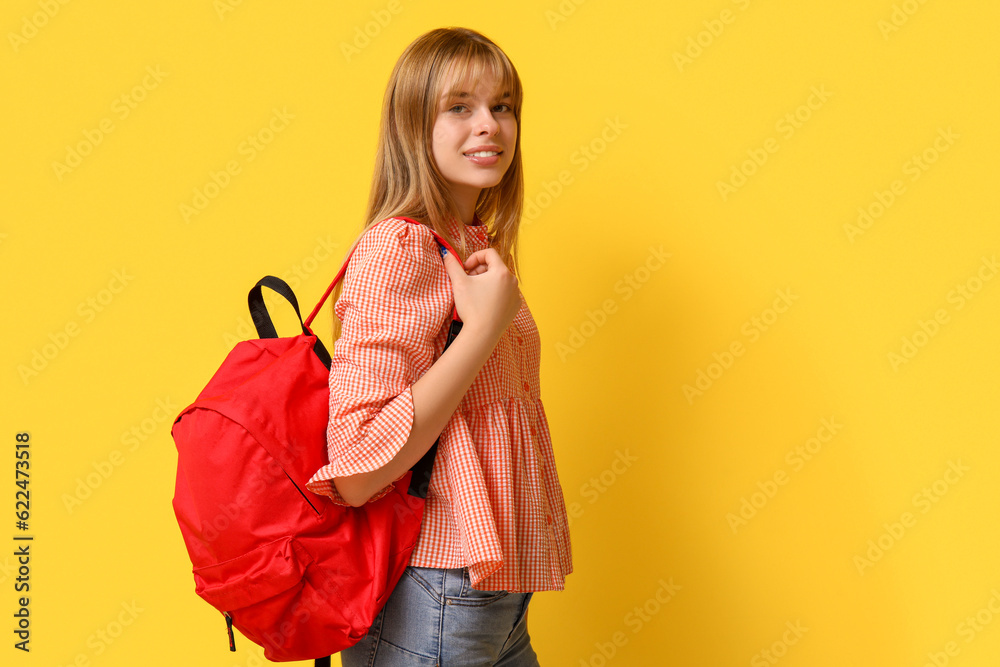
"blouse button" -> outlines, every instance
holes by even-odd
[[[517,339],[518,345],[523,344],[523,339],[520,337],[518,337]]]
[[[523,387],[525,391],[529,391],[530,390],[530,386],[527,382],[523,382]]]
[[[547,515],[546,518],[548,524],[550,525],[553,523],[553,519],[551,515]]]

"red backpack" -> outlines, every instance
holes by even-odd
[[[316,471],[327,464],[326,432],[329,407],[329,352],[308,327],[347,268],[348,260],[304,323],[292,290],[278,278],[266,276],[250,291],[249,306],[260,339],[239,342],[194,402],[180,413],[171,429],[179,456],[173,506],[193,567],[196,593],[226,616],[231,650],[235,651],[233,627],[265,649],[265,656],[272,661],[319,659],[353,645],[364,636],[405,569],[418,536],[436,446],[383,497],[357,508],[337,505],[329,498],[305,490],[305,483]],[[260,293],[263,286],[273,289],[291,302],[302,324],[302,334],[288,338],[278,338]],[[462,327],[455,311],[448,338],[449,345]],[[437,233],[437,242],[454,251]]]

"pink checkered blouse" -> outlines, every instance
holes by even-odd
[[[468,567],[473,586],[481,590],[535,591],[564,589],[564,577],[573,570],[567,516],[539,386],[540,337],[522,294],[522,306],[442,432],[428,492],[421,533],[409,565],[440,568]],[[411,386],[443,352],[454,303],[450,281],[430,229],[391,217],[376,224],[363,235],[349,263],[335,311],[342,323],[342,333],[335,346],[330,376],[330,419],[327,431],[329,462],[308,481],[307,488],[344,504],[331,479],[371,471],[387,464],[408,439],[413,417]],[[490,242],[485,225],[465,226],[468,254],[489,247]],[[452,238],[459,238],[459,222],[451,221]],[[373,501],[386,493],[391,486],[373,495]]]

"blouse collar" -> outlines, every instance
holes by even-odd
[[[465,225],[453,217],[450,222],[450,230],[457,238],[460,233],[460,229],[464,226],[465,231],[471,236],[483,239],[489,239],[488,227],[475,215],[473,224]]]

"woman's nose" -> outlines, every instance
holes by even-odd
[[[477,125],[476,125],[478,133],[491,135],[496,133],[499,128],[499,124],[489,111],[483,111],[477,119]]]

